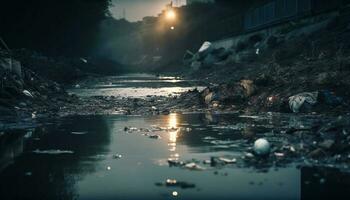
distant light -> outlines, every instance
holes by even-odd
[[[170,29],[173,30],[176,28],[173,26],[171,26]]]
[[[176,18],[176,14],[174,10],[170,9],[171,10],[166,11],[166,19],[169,20],[174,20]]]
[[[173,191],[172,194],[175,198],[176,197],[178,196],[178,192],[177,191]]]

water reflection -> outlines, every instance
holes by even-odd
[[[173,113],[168,116],[168,131],[169,137],[168,146],[170,147],[169,150],[171,153],[169,159],[176,160],[178,160],[180,156],[177,152],[176,154],[176,144],[178,135],[180,130],[177,125],[178,123],[178,115],[175,113]]]
[[[278,168],[271,168],[263,172],[247,168],[240,168],[234,165],[221,168],[196,172],[179,168],[170,168],[166,165],[158,165],[154,162],[159,159],[202,160],[218,155],[235,155],[239,156],[247,140],[253,135],[271,131],[270,128],[260,127],[264,124],[273,125],[275,129],[286,126],[290,123],[287,118],[283,117],[279,120],[272,116],[265,118],[249,118],[236,115],[220,115],[194,114],[183,115],[179,114],[172,114],[167,116],[135,117],[118,116],[92,117],[87,116],[83,117],[68,118],[34,130],[30,138],[19,137],[21,142],[6,143],[8,152],[24,152],[18,157],[12,159],[12,164],[7,166],[0,174],[0,199],[168,199],[175,197],[181,199],[257,199],[305,199],[328,189],[328,194],[342,194],[346,195],[346,191],[338,188],[348,188],[350,179],[347,173],[326,169],[322,170],[306,168],[297,169],[293,164]],[[146,137],[139,132],[128,133],[123,130],[125,126],[129,127],[148,128],[152,125],[163,127],[168,127],[167,131],[160,131],[161,139],[156,140]],[[168,178],[195,183],[196,187],[191,189],[157,187],[154,183],[166,180]],[[33,154],[35,149],[46,150],[57,149],[74,151],[74,154],[51,155],[47,154]],[[311,122],[301,122],[304,118],[293,118],[293,123],[305,125]],[[119,160],[112,157],[116,154],[124,155]],[[229,148],[216,148],[221,145]],[[321,195],[316,196],[322,199]]]
[[[205,87],[201,83],[197,81],[187,80],[182,80],[178,78],[174,77],[158,77],[153,75],[145,74],[135,74],[133,75],[104,77],[103,79],[97,79],[93,81],[90,80],[86,82],[84,82],[77,84],[81,87],[74,87],[69,90],[70,93],[76,94],[80,96],[105,96],[126,97],[147,98],[145,97],[155,95],[160,96],[177,95],[183,92],[196,88],[202,91]]]

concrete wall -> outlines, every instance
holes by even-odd
[[[299,26],[289,33],[281,33],[284,29],[288,29],[289,26],[291,26],[291,23],[286,23],[282,24],[256,31],[242,34],[237,36],[216,41],[211,42],[214,48],[223,48],[228,49],[237,46],[237,43],[247,41],[251,37],[255,35],[261,35],[264,39],[271,35],[278,35],[285,34],[287,38],[294,35],[303,34],[307,34],[321,29],[328,24],[329,21],[336,17],[340,13],[337,11],[329,13],[319,16],[315,16],[303,19],[298,21]]]

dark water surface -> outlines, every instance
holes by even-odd
[[[230,156],[239,158],[248,144],[245,138],[248,134],[265,133],[277,127],[286,127],[297,124],[307,126],[310,121],[306,121],[301,117],[249,117],[230,114],[224,115],[192,114],[172,114],[170,115],[145,117],[135,116],[90,116],[65,118],[44,126],[25,131],[14,131],[11,137],[1,144],[1,158],[0,187],[1,199],[216,199],[305,199],[316,198],[320,199],[332,196],[347,195],[350,179],[349,174],[333,169],[298,167],[292,163],[281,167],[271,166],[264,170],[258,170],[253,167],[240,167],[235,164],[214,168],[209,165],[201,164],[206,170],[194,171],[177,167],[169,167],[167,159],[190,160],[204,160],[214,156]],[[143,131],[124,131],[125,126],[152,130],[156,127],[177,127],[177,131],[162,130],[152,132],[160,135],[161,139],[152,139],[145,135]],[[165,182],[168,178],[195,184],[193,188],[185,188],[159,186],[155,183]],[[116,158],[115,154],[120,154],[122,158]]]
[[[214,156],[240,159],[252,145],[252,138],[266,137],[276,145],[283,144],[287,141],[286,134],[278,134],[291,127],[308,128],[317,120],[328,121],[324,117],[320,119],[314,116],[303,116],[272,114],[263,114],[259,116],[240,116],[236,114],[217,114],[190,113],[150,116],[146,117],[114,115],[104,116],[89,116],[69,117],[47,122],[34,128],[31,124],[1,123],[0,130],[12,129],[12,131],[0,132],[0,199],[33,199],[37,200],[60,199],[104,200],[125,199],[184,199],[188,200],[225,199],[274,199],[278,200],[295,199],[349,199],[350,174],[334,168],[325,168],[299,167],[306,166],[302,158],[278,165],[273,163],[263,167],[249,166],[241,162],[215,167],[202,162]],[[172,95],[200,86],[198,82],[181,80],[174,77],[159,77],[143,74],[111,77],[83,82],[70,91],[80,96],[92,96],[96,95],[145,98],[149,95]],[[191,162],[196,161],[203,169],[194,171],[183,167],[170,167],[167,159]],[[185,187],[166,187],[167,180],[185,183]],[[148,136],[154,134],[159,135],[161,139],[153,139]],[[125,127],[132,128],[125,132]],[[13,130],[16,126],[19,130]],[[292,145],[304,145],[296,143]]]

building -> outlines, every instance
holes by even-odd
[[[196,3],[213,3],[216,1],[214,0],[187,0],[186,3],[188,5],[190,5]]]

